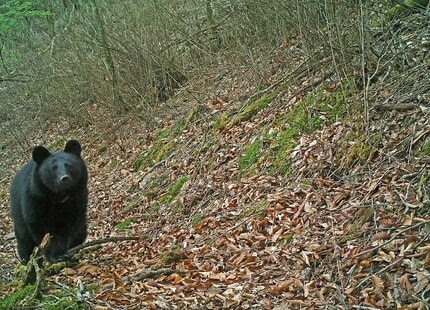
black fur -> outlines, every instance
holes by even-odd
[[[67,259],[66,254],[67,250],[84,242],[87,235],[87,225],[86,215],[88,195],[87,183],[88,179],[87,167],[80,155],[81,147],[77,140],[69,140],[66,145],[64,151],[51,153],[45,148],[41,146],[36,147],[32,153],[32,159],[19,170],[11,184],[10,196],[11,204],[11,214],[13,219],[16,239],[18,244],[18,252],[21,259],[27,262],[34,248],[39,245],[46,232],[51,234],[51,244],[48,248],[46,256],[49,261],[55,262]]]

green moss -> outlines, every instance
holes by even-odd
[[[287,123],[287,127],[278,132],[277,134],[270,144],[269,148],[270,152],[269,157],[271,159],[271,163],[269,171],[271,173],[279,173],[284,174],[288,173],[290,166],[291,161],[290,156],[291,152],[297,144],[298,138],[301,131],[301,127],[302,119],[305,115],[299,106],[299,108],[287,115],[286,119]]]
[[[182,133],[182,132],[185,128],[187,124],[186,120],[184,119],[180,119],[182,120],[177,121],[173,127],[173,128],[172,132],[176,135],[178,135]]]
[[[160,202],[163,203],[169,203],[173,201],[176,196],[177,196],[185,182],[188,181],[188,177],[186,176],[184,176],[180,178],[169,187],[168,192],[159,199]]]
[[[154,202],[150,207],[145,210],[146,212],[144,215],[145,222],[146,221],[151,222],[157,219],[157,215],[160,209],[160,204],[158,201],[154,201]]]
[[[267,200],[263,200],[259,201],[254,205],[247,209],[245,214],[248,215],[246,216],[253,215],[259,217],[265,215],[265,210],[268,205],[268,204]]]
[[[98,156],[99,155],[103,153],[106,152],[107,148],[108,150],[108,145],[104,143],[105,144],[101,144],[98,149],[97,152]]]
[[[417,151],[414,152],[418,155],[417,156],[423,155],[426,156],[430,156],[430,138],[426,140]]]
[[[14,278],[17,279],[23,279],[25,276],[27,269],[26,265],[21,264],[17,264],[14,269],[13,272]]]
[[[40,306],[44,309],[49,310],[65,309],[70,310],[76,310],[87,309],[87,304],[82,304],[76,299],[78,288],[71,288],[69,289],[63,289],[52,294],[46,295],[42,298]],[[86,288],[88,291],[89,289],[87,286]]]
[[[228,121],[228,114],[225,112],[223,112],[215,121],[212,127],[215,131],[219,130],[225,127]]]
[[[298,131],[305,133],[310,134],[320,129],[325,125],[331,124],[340,119],[346,114],[346,106],[343,92],[341,92],[326,94],[319,88],[308,94],[300,103],[296,105],[292,112],[287,116],[287,120],[292,124],[292,127],[296,127]]]
[[[242,171],[251,167],[256,162],[262,146],[262,142],[258,140],[255,140],[248,145],[243,156],[239,158],[238,165],[240,170]]]
[[[133,167],[134,171],[138,171],[141,167],[145,159],[145,156],[143,155],[139,156],[138,158],[133,161]]]
[[[310,93],[300,102],[296,104],[292,110],[274,121],[273,125],[280,129],[276,132],[272,134],[273,138],[269,144],[269,149],[270,153],[266,156],[271,164],[269,169],[269,173],[279,173],[284,174],[288,173],[291,162],[290,156],[293,149],[297,146],[300,136],[304,134],[311,134],[325,126],[342,119],[346,113],[346,107],[343,93],[338,93],[326,94],[319,88]]]
[[[117,158],[113,158],[110,163],[109,167],[112,169],[115,169],[117,167],[120,162]]]
[[[131,224],[134,220],[133,218],[129,218],[118,224],[114,227],[116,228],[118,232],[124,232],[125,230],[130,228]]]
[[[188,181],[188,177],[186,176],[184,176],[180,178],[170,187],[168,194],[172,196],[176,196],[179,192],[185,182]]]
[[[178,262],[184,258],[184,255],[182,251],[180,251],[180,247],[178,246],[174,246],[169,250],[160,254],[160,258],[161,264],[166,265],[170,264],[174,262]]]
[[[344,143],[340,146],[338,158],[340,159],[341,165],[344,168],[349,168],[357,162],[359,162],[367,160],[377,147],[383,137],[379,134],[375,134],[366,139],[366,135],[359,132],[357,132],[349,135]]]
[[[156,139],[155,137],[156,140],[159,139],[167,138],[169,136],[168,131],[167,129],[163,129],[159,131],[158,131],[156,135]]]
[[[346,234],[338,238],[337,241],[338,244],[342,244],[348,241],[354,240],[357,239],[360,234],[362,234],[361,228],[362,228],[364,224],[374,216],[374,211],[373,209],[369,209],[364,212],[364,213],[360,215],[356,215],[355,219],[350,222],[350,225]]]
[[[62,269],[68,266],[68,264],[67,262],[63,262],[53,263],[45,262],[44,269],[45,274],[50,275],[58,274]]]
[[[195,117],[202,109],[202,105],[198,104],[196,104],[192,109],[189,115],[186,117],[185,122],[187,124],[188,124],[193,121]]]
[[[369,155],[371,150],[369,145],[363,141],[356,141],[358,142],[353,142],[349,147],[349,151],[344,155],[347,155],[343,157],[342,164],[345,167],[349,167],[353,165],[356,161],[362,161],[368,158]]]
[[[157,163],[171,153],[174,148],[176,144],[177,143],[173,140],[170,140],[170,141],[166,143],[163,141],[164,143],[160,143],[158,152],[156,148],[155,151],[150,153],[151,156],[148,158],[152,159],[153,162]]]
[[[250,119],[260,111],[268,106],[271,102],[277,95],[276,93],[272,93],[272,94],[267,95],[262,98],[250,103],[241,109],[235,116],[230,119],[226,125],[227,128],[230,128],[240,123],[241,122],[246,121]]]
[[[76,297],[78,288],[65,288],[49,294],[38,296],[39,299],[33,298],[35,288],[34,285],[28,285],[24,287],[19,288],[12,293],[0,300],[0,309],[45,309],[49,310],[64,309],[74,310],[87,309],[87,305],[79,302]],[[92,291],[97,287],[93,285],[94,286],[87,286],[85,290]]]
[[[160,130],[157,134],[154,140],[154,144],[152,146],[145,154],[141,155],[136,159],[134,160],[133,165],[134,170],[137,171],[143,167],[154,164],[160,161],[167,156],[170,155],[176,145],[175,139],[169,136],[167,130]]]
[[[279,245],[282,246],[288,243],[291,243],[293,241],[294,237],[294,235],[297,233],[294,231],[290,231],[290,232],[287,237],[285,237],[281,240],[279,241]]]
[[[127,203],[124,207],[122,211],[124,213],[126,213],[136,208],[139,204],[137,201],[131,201]]]
[[[288,146],[293,142],[292,140],[284,144],[272,155],[273,159],[269,168],[269,172],[273,174],[274,173],[287,174],[289,171],[291,163],[291,160],[290,155],[293,148],[293,147]]]
[[[11,309],[23,307],[29,307],[37,305],[38,300],[32,298],[35,289],[35,285],[28,285],[17,289],[16,291],[0,300],[0,309]]]
[[[203,217],[201,214],[198,214],[194,216],[193,217],[191,221],[191,223],[193,226],[202,221]]]

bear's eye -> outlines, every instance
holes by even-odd
[[[58,165],[53,165],[52,167],[53,171],[57,171],[58,169]]]

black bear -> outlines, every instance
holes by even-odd
[[[32,153],[32,159],[19,170],[12,182],[10,192],[11,211],[18,248],[18,254],[23,261],[28,261],[34,248],[38,246],[46,233],[51,233],[51,242],[47,249],[46,256],[49,261],[56,262],[68,259],[66,254],[67,250],[84,242],[87,235],[87,223],[86,217],[88,194],[87,182],[88,178],[87,168],[81,156],[81,144],[75,140],[71,140],[66,143],[64,151],[52,153],[42,146],[35,147]]]

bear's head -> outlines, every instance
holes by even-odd
[[[64,151],[50,153],[45,147],[41,146],[35,147],[32,153],[32,157],[37,166],[36,166],[38,178],[41,183],[53,193],[60,194],[72,189],[77,186],[86,185],[87,172],[86,167],[80,155],[81,153],[81,146],[77,140],[71,140],[66,143]]]

